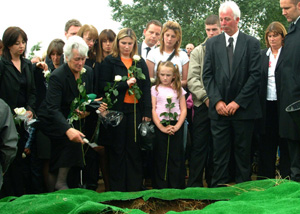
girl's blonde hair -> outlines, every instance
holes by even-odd
[[[158,91],[157,89],[158,87],[161,83],[159,76],[160,70],[161,72],[162,67],[165,67],[172,68],[174,77],[172,81],[173,87],[172,85],[173,89],[177,92],[177,99],[179,99],[180,98],[182,94],[181,83],[180,75],[178,65],[173,64],[171,61],[168,61],[164,62],[160,61],[158,64],[156,75],[156,88],[155,86],[156,91]]]
[[[171,21],[167,21],[163,26],[162,33],[161,31],[160,44],[160,51],[162,55],[165,47],[164,40],[164,34],[169,30],[173,30],[176,36],[177,40],[177,41],[174,46],[175,52],[175,56],[179,56],[179,50],[181,45],[182,39],[182,33],[181,26],[176,22]]]

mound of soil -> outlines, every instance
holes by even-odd
[[[186,200],[182,199],[169,201],[165,200],[158,199],[152,198],[146,201],[140,198],[140,199],[131,200],[125,201],[113,201],[105,202],[104,204],[112,205],[117,207],[124,208],[134,209],[138,209],[146,213],[153,214],[164,214],[168,212],[169,211],[174,211],[178,212],[196,210],[200,210],[204,208],[208,205],[213,203],[217,201],[205,200]],[[115,213],[117,212],[113,212],[111,213]]]

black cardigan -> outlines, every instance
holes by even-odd
[[[116,75],[124,76],[128,76],[128,71],[126,67],[121,60],[120,56],[116,57],[109,55],[104,60],[100,67],[99,65],[100,70],[95,71],[98,72],[99,80],[99,88],[97,94],[104,94],[104,88],[107,84],[107,82],[113,83]],[[142,112],[142,116],[151,118],[152,116],[151,94],[150,91],[150,81],[148,69],[144,59],[141,58],[139,62],[137,63],[137,67],[141,68],[143,73],[147,79],[141,80],[137,79],[137,83],[143,94],[139,101],[138,105]],[[117,89],[120,94],[116,97],[118,101],[114,105],[111,110],[115,110],[122,111],[123,109],[123,103],[126,91],[130,88],[129,87],[126,81],[121,81],[117,83]]]

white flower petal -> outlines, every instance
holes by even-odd
[[[119,75],[116,75],[114,81],[117,82],[121,81],[122,79],[123,78]]]
[[[133,60],[138,61],[142,58],[138,55],[134,55],[133,58]]]
[[[80,74],[82,74],[86,73],[86,68],[85,70],[84,66],[80,72]]]

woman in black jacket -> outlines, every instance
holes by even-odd
[[[121,81],[117,83],[117,89],[119,93],[116,97],[112,97],[112,100],[117,99],[117,101],[111,109],[125,113],[120,125],[113,127],[109,127],[111,133],[111,139],[109,147],[109,180],[110,190],[115,191],[137,191],[142,189],[142,166],[141,153],[138,140],[135,142],[134,114],[136,114],[136,124],[138,125],[142,120],[151,121],[151,107],[150,82],[148,70],[145,62],[142,58],[137,61],[137,67],[141,68],[142,72],[145,76],[145,80],[132,77],[125,81]],[[112,55],[107,56],[104,60],[102,67],[103,71],[99,72],[100,89],[104,95],[104,88],[108,83],[113,84],[116,75],[129,77],[128,69],[135,64],[133,57],[137,52],[137,41],[136,36],[132,29],[128,28],[123,28],[118,34],[114,42]],[[136,112],[134,112],[134,95],[130,95],[128,92],[129,88],[136,83],[142,92],[142,95],[140,99],[136,100]]]
[[[272,22],[268,27],[265,34],[265,39],[267,47],[266,49],[262,50],[262,71],[261,82],[259,92],[263,115],[262,119],[258,120],[260,121],[258,129],[260,134],[259,151],[259,156],[258,179],[267,178],[275,178],[276,162],[276,156],[279,146],[280,154],[280,175],[284,178],[290,175],[290,163],[287,143],[279,135],[279,115],[278,117],[279,101],[278,97],[279,91],[279,84],[275,80],[275,69],[282,49],[284,45],[284,38],[287,33],[285,27],[279,22]]]
[[[25,59],[25,55],[27,40],[27,35],[20,27],[8,27],[3,34],[3,54],[0,63],[0,96],[9,106],[13,114],[16,107],[22,107],[26,108],[26,115],[28,119],[32,118],[34,114],[35,104],[36,100],[35,95],[36,91],[35,89],[34,76],[32,70],[32,65],[29,60]],[[24,168],[27,168],[25,161],[22,156],[28,135],[23,126],[17,126],[17,128],[20,138],[18,142],[18,149],[16,157],[4,177],[4,182],[2,190],[2,196],[12,195],[19,196],[24,194],[24,188],[26,183],[30,182],[24,180],[29,178],[25,176],[25,171]]]
[[[73,112],[71,112],[71,105],[75,97],[79,97],[78,82],[81,79],[87,94],[94,92],[93,91],[93,72],[91,68],[87,66],[84,66],[88,48],[83,39],[77,36],[74,36],[69,38],[64,48],[64,52],[67,63],[64,64],[51,73],[49,80],[48,88],[45,101],[42,104],[39,110],[38,114],[40,121],[40,130],[51,139],[50,174],[57,178],[50,189],[53,190],[53,186],[57,189],[64,189],[69,188],[66,181],[70,168],[75,167],[83,167],[83,161],[84,159],[80,143],[84,143],[82,139],[84,135],[80,130],[79,121],[67,122]],[[81,119],[81,123],[84,124],[84,120],[82,120],[90,114],[86,112],[77,112]],[[72,180],[76,179],[75,176]]]

